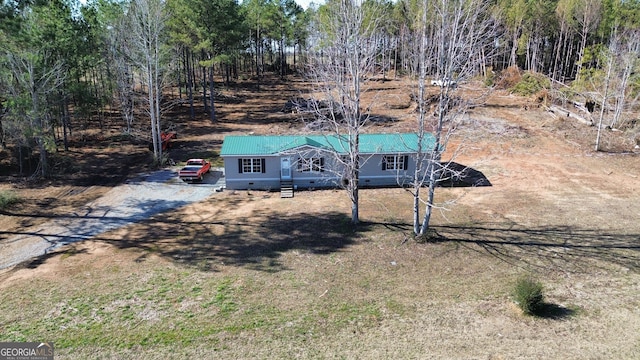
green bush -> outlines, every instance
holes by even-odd
[[[536,315],[542,310],[544,303],[543,287],[541,283],[529,277],[522,277],[516,281],[515,287],[513,293],[514,299],[518,306],[522,309],[525,314],[532,315]]]
[[[545,89],[550,89],[550,80],[542,74],[527,72],[522,77],[520,81],[512,88],[512,92],[519,95],[525,96],[529,96],[537,93]]]
[[[14,204],[19,202],[19,199],[15,193],[11,191],[6,190],[4,191],[0,191],[0,210],[3,210]]]

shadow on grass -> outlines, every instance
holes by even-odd
[[[200,222],[186,222],[171,216],[162,216],[154,222],[143,222],[132,228],[122,239],[105,241],[121,249],[143,249],[146,253],[138,260],[143,261],[145,256],[152,253],[184,265],[197,267],[204,271],[215,271],[217,267],[223,265],[240,266],[262,271],[275,272],[287,269],[279,259],[286,252],[294,251],[301,256],[336,252],[352,244],[358,233],[369,230],[367,226],[352,227],[349,218],[341,213],[333,212],[322,214],[299,213],[291,215],[271,212],[267,214],[254,214],[242,220],[204,220]]]
[[[635,272],[640,272],[640,234],[620,232],[620,233],[602,231],[597,229],[581,229],[569,226],[553,226],[534,228],[517,226],[506,224],[488,224],[475,226],[434,226],[432,233],[427,241],[432,242],[448,242],[455,243],[473,250],[488,254],[515,266],[534,268],[559,268],[569,271],[588,271],[594,264],[591,260],[596,260],[625,267]]]
[[[354,228],[350,222],[350,218],[341,213],[333,212],[318,214],[305,213],[287,214],[270,211],[268,214],[254,214],[242,220],[212,220],[215,216],[196,222],[183,220],[177,216],[166,213],[160,214],[152,219],[141,219],[118,231],[117,236],[107,233],[89,237],[67,237],[57,239],[56,235],[11,232],[3,235],[51,237],[72,245],[42,255],[21,263],[17,268],[36,268],[52,257],[61,256],[69,257],[83,252],[73,244],[86,240],[98,241],[110,244],[120,249],[137,249],[143,251],[137,261],[144,261],[153,254],[183,265],[196,267],[204,271],[215,271],[218,266],[226,265],[246,267],[256,270],[271,272],[286,270],[279,259],[286,252],[295,251],[297,255],[306,256],[336,252],[352,244],[359,234],[370,229],[366,223]],[[110,221],[125,221],[125,219],[111,218]]]
[[[36,257],[28,261],[21,263],[15,267],[17,269],[21,269],[25,268],[30,269],[35,269],[46,262],[50,257],[57,256],[64,258],[81,254],[89,253],[87,249],[80,249],[74,246],[70,246],[72,247],[67,247],[54,253],[48,253],[44,255]]]
[[[543,303],[540,308],[532,315],[539,318],[555,320],[560,320],[574,316],[577,312],[575,310],[551,303]]]

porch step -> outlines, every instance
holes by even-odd
[[[293,181],[281,181],[281,198],[293,198],[294,196]]]

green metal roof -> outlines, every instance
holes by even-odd
[[[220,156],[276,155],[306,146],[334,151],[345,154],[348,152],[348,143],[345,136],[331,135],[256,135],[244,136],[225,136]],[[393,133],[391,134],[360,134],[360,153],[366,154],[381,153],[414,153],[418,148],[418,136],[414,133]],[[423,149],[433,149],[436,140],[431,134],[427,134],[424,141]]]

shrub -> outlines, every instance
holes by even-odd
[[[518,306],[522,309],[525,314],[532,315],[538,314],[542,309],[544,304],[543,287],[541,283],[529,277],[522,277],[516,281],[515,287],[513,293],[514,299]]]
[[[495,81],[495,85],[497,89],[509,89],[515,86],[520,81],[522,77],[520,71],[517,67],[509,67],[509,68],[502,70],[499,75]]]
[[[488,87],[491,87],[495,85],[497,76],[496,77],[496,73],[494,72],[492,67],[487,67],[485,79],[484,77],[484,85]]]
[[[538,93],[543,90],[550,88],[550,80],[543,75],[530,72],[526,72],[522,77],[520,81],[512,88],[512,92],[519,95],[525,96],[529,96]]]
[[[4,191],[0,191],[0,210],[3,210],[14,204],[19,202],[19,199],[15,193],[11,191],[6,190]]]

